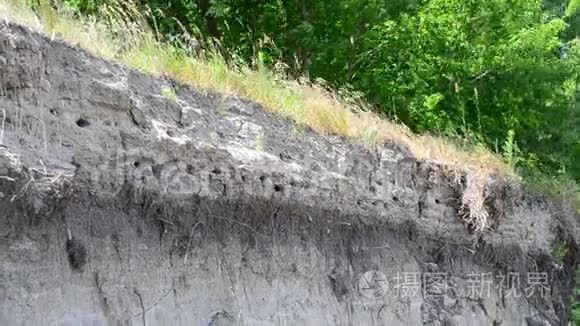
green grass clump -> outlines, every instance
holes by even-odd
[[[177,99],[177,95],[175,92],[171,87],[163,86],[160,92],[162,96],[173,102],[177,102],[178,98]]]

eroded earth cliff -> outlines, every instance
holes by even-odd
[[[338,137],[320,135],[264,111],[260,106],[238,98],[196,90],[162,78],[154,78],[91,56],[82,50],[4,22],[0,25],[0,325],[459,325],[563,325],[569,314],[567,303],[578,259],[577,228],[571,217],[550,202],[521,193],[513,183],[502,180],[490,184],[482,194],[491,227],[479,232],[461,219],[470,213],[463,196],[471,181],[469,174],[431,162],[418,161],[406,149],[391,142],[372,148]],[[551,254],[555,243],[564,243],[568,250],[563,262],[555,262]]]

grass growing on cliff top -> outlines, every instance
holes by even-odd
[[[45,1],[34,10],[22,0],[0,0],[0,18],[21,24],[54,38],[60,38],[77,45],[100,57],[120,62],[126,65],[154,75],[166,75],[193,86],[251,99],[263,105],[265,109],[290,118],[323,134],[334,134],[360,140],[369,145],[390,140],[407,146],[417,158],[435,161],[459,168],[464,168],[480,172],[498,172],[510,176],[514,173],[498,156],[481,146],[468,145],[429,135],[414,135],[404,126],[395,124],[376,115],[363,104],[346,100],[316,85],[307,86],[278,78],[258,62],[258,70],[251,70],[245,67],[233,67],[215,51],[196,51],[195,39],[185,45],[193,49],[194,55],[187,55],[177,47],[159,41],[153,29],[146,25],[143,15],[128,1],[121,6],[107,6],[102,8],[105,17],[109,18],[105,23],[89,18],[80,18],[63,10],[56,10]]]
[[[107,26],[94,20],[76,18],[62,11],[57,11],[47,4],[41,5],[35,12],[28,6],[17,0],[0,0],[2,16],[8,19],[42,32],[52,37],[57,37],[78,45],[96,55],[123,63],[129,66],[154,75],[166,75],[197,87],[240,96],[257,101],[267,109],[293,119],[299,124],[306,125],[321,133],[342,135],[350,138],[359,139],[368,144],[391,140],[408,146],[417,158],[432,160],[451,165],[483,171],[492,170],[511,175],[511,170],[499,157],[480,146],[461,146],[442,138],[428,135],[414,135],[406,128],[381,118],[360,104],[351,103],[317,86],[306,86],[293,82],[279,80],[260,63],[257,70],[251,70],[244,67],[232,67],[216,52],[201,52],[193,56],[186,55],[174,46],[157,41],[157,37],[145,23],[141,13],[132,6],[127,4],[123,10],[112,7],[102,8],[109,18]]]

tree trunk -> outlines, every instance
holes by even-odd
[[[217,19],[210,12],[210,6],[211,8],[210,0],[197,0],[198,7],[203,18],[204,19],[209,36],[217,40],[220,36]]]
[[[302,45],[300,51],[300,63],[303,75],[304,74],[307,78],[309,75],[309,50],[306,46]],[[302,23],[305,24],[309,22],[309,13],[307,4],[309,0],[301,0],[301,11],[300,9]]]

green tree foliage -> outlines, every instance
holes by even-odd
[[[335,88],[349,88],[363,95],[379,111],[408,125],[415,131],[459,135],[487,144],[492,149],[502,153],[510,165],[570,175],[580,181],[580,109],[577,101],[580,66],[580,52],[577,38],[580,30],[579,0],[469,0],[319,0],[134,0],[137,6],[150,13],[149,18],[161,37],[170,41],[196,40],[201,45],[219,49],[227,59],[241,60],[255,68],[262,61],[272,68],[286,67],[285,72],[292,77],[307,76],[312,79],[322,79]],[[97,15],[104,4],[119,3],[119,0],[62,0],[72,9],[82,13]]]
[[[374,27],[366,39],[368,51],[363,54],[366,67],[354,82],[355,87],[364,91],[379,108],[387,112],[396,112],[398,116],[415,130],[468,134],[473,131],[491,146],[506,137],[508,129],[515,133],[517,144],[530,155],[534,154],[543,164],[555,170],[562,164],[572,168],[580,153],[578,117],[579,113],[576,102],[580,60],[577,40],[564,41],[561,37],[567,26],[563,19],[546,16],[541,2],[526,0],[433,0],[425,3],[415,15],[404,14],[398,21],[391,20]],[[580,171],[573,171],[579,177]]]

